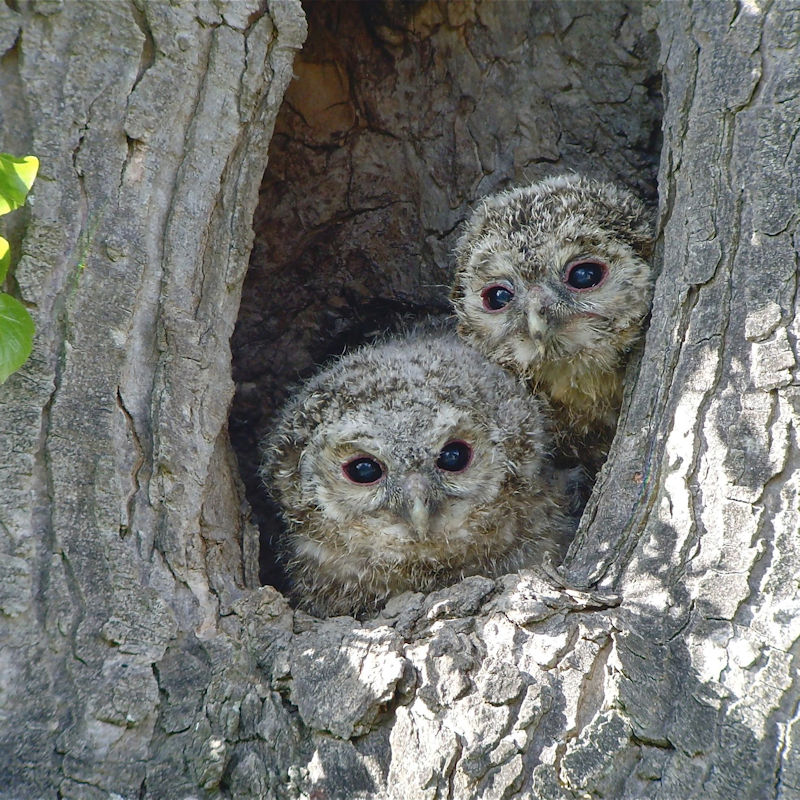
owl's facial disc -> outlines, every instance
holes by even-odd
[[[523,270],[516,278],[491,269],[484,272],[484,283],[479,294],[486,325],[494,344],[502,348],[505,344],[507,354],[525,371],[540,365],[595,350],[598,338],[595,328],[587,325],[590,319],[603,319],[603,303],[592,294],[605,285],[610,275],[610,269],[606,261],[589,252],[576,255],[553,253],[552,267],[538,266],[523,267],[510,256],[501,263],[513,270]],[[491,261],[490,267],[502,266],[496,261]]]

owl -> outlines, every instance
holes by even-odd
[[[529,186],[513,189],[486,199],[474,213],[455,248],[456,268],[451,297],[459,322],[458,329],[466,341],[494,361],[526,379],[534,392],[542,393],[551,403],[560,463],[582,463],[593,473],[604,462],[616,427],[628,354],[641,336],[652,298],[652,273],[649,261],[653,245],[650,214],[642,203],[629,192],[606,183],[571,175],[547,179]]]
[[[262,476],[285,520],[284,560],[292,593],[300,607],[320,616],[373,614],[391,596],[406,590],[432,591],[474,574],[496,576],[542,560],[545,553],[559,556],[573,529],[562,484],[551,462],[552,443],[546,407],[523,383],[467,346],[451,328],[424,326],[348,353],[303,384],[282,410],[263,445]]]

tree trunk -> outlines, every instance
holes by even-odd
[[[293,56],[305,37],[305,22],[297,0],[210,2],[192,4],[112,2],[34,2],[0,6],[3,148],[38,155],[41,161],[14,276],[20,295],[31,307],[38,327],[33,358],[0,389],[0,498],[0,604],[2,608],[1,794],[9,798],[138,796],[171,797],[164,784],[182,785],[172,766],[183,745],[171,735],[192,719],[215,668],[200,640],[212,641],[244,589],[257,587],[257,539],[241,510],[243,494],[227,436],[227,411],[233,391],[229,344],[252,240],[251,223],[274,121],[291,72]]]
[[[797,252],[800,13],[785,3],[553,3],[308,4],[309,38],[279,120],[255,220],[257,241],[239,313],[257,197],[276,114],[306,32],[302,10],[294,0],[181,4],[41,2],[0,7],[0,126],[5,150],[39,155],[42,165],[25,218],[13,217],[14,287],[38,322],[34,357],[0,389],[0,637],[0,796],[11,798],[529,798],[712,799],[800,798],[800,653]],[[661,270],[643,358],[632,370],[620,431],[559,581],[529,572],[493,580],[476,576],[440,593],[397,597],[375,621],[318,620],[292,610],[274,587],[257,588],[257,542],[227,431],[232,333],[238,391],[230,420],[243,480],[256,506],[255,441],[292,380],[325,355],[365,338],[390,315],[429,310],[442,304],[452,242],[472,202],[487,191],[570,167],[614,177],[646,191],[651,186],[659,69],[665,81],[664,138],[659,180]],[[258,510],[265,540],[274,534],[267,509]]]
[[[660,28],[666,101],[663,150],[659,179],[663,260],[646,347],[630,406],[567,571],[568,583],[612,588],[624,598],[615,618],[603,703],[623,735],[603,762],[629,761],[630,767],[611,769],[624,797],[800,798],[800,726],[798,722],[800,631],[800,455],[798,448],[798,227],[800,156],[796,134],[800,125],[800,8],[789,3],[695,4],[691,10],[678,3],[664,3]],[[578,736],[591,747],[594,721]]]

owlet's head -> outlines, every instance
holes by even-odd
[[[550,441],[540,403],[504,371],[486,361],[451,333],[437,332],[400,337],[350,353],[311,379],[285,408],[272,439],[268,441],[264,475],[291,520],[304,518],[303,533],[325,540],[390,547],[390,543],[465,538],[476,523],[473,514],[482,519],[503,512],[502,494],[537,478],[544,466]]]
[[[456,249],[456,273],[451,297],[459,320],[459,330],[466,340],[493,360],[535,381],[549,380],[549,373],[567,368],[577,381],[584,374],[616,370],[638,337],[651,303],[652,280],[649,262],[652,246],[651,218],[644,205],[629,192],[608,184],[576,176],[561,176],[486,198],[470,219]]]
[[[350,352],[302,385],[284,409],[266,443],[262,476],[282,509],[286,527],[286,561],[301,600],[329,614],[372,607],[393,593],[410,589],[426,591],[476,573],[495,574],[524,566],[539,553],[558,552],[569,526],[564,511],[568,505],[555,481],[548,455],[553,448],[544,404],[514,377],[467,346],[453,332],[422,330]]]

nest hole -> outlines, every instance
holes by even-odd
[[[285,588],[274,554],[283,528],[258,478],[259,446],[273,416],[295,385],[330,358],[395,327],[401,319],[447,312],[453,248],[462,223],[480,196],[569,170],[627,184],[647,200],[655,199],[660,140],[661,106],[657,40],[646,8],[638,2],[574,2],[502,3],[377,0],[304,1],[309,33],[277,120],[254,221],[255,239],[232,346],[236,391],[230,415],[230,434],[261,541],[260,576],[262,583]]]

